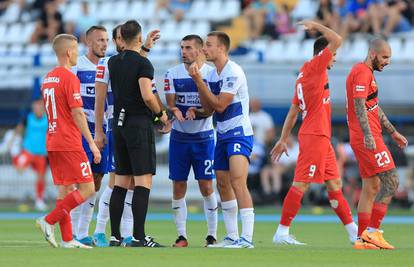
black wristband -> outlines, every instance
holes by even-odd
[[[155,114],[154,114],[156,118],[158,118],[162,117],[165,111],[163,110],[162,109],[159,113]]]
[[[143,44],[141,47],[142,50],[148,53],[149,51],[150,53],[150,49],[145,47]]]

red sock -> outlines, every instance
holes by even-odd
[[[70,213],[69,214],[65,214],[64,218],[59,223],[62,239],[63,241],[67,242],[72,240],[73,239],[72,230],[71,220]],[[56,206],[57,208],[61,204],[63,200],[57,199],[56,202]]]
[[[352,222],[353,222],[353,220],[350,208],[347,201],[346,201],[341,190],[337,190],[339,191],[328,192],[328,196],[330,203],[331,206],[334,211],[340,219],[344,225],[346,225]]]
[[[373,207],[372,214],[370,222],[368,226],[372,228],[379,229],[382,221],[385,216],[387,212],[388,205],[381,203],[376,202]]]
[[[367,227],[370,222],[371,218],[371,213],[362,212],[358,212],[358,237],[360,237],[362,233]]]
[[[43,179],[37,179],[36,184],[36,199],[41,199],[42,201],[44,197],[45,185],[45,180]]]
[[[47,215],[45,219],[47,223],[53,225],[63,220],[67,214],[70,218],[70,211],[77,206],[81,204],[84,200],[77,189],[71,193],[67,195],[57,207]]]
[[[293,186],[291,186],[284,200],[282,208],[282,212],[280,224],[285,226],[289,226],[301,207],[301,201],[303,196],[303,192],[299,190],[299,189]]]

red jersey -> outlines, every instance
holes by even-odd
[[[63,67],[56,67],[46,75],[41,88],[48,120],[48,124],[47,141],[46,146],[48,151],[83,151],[81,133],[77,127],[72,117],[71,110],[73,108],[83,107],[83,105],[80,93],[80,81],[71,71]]]
[[[373,72],[365,63],[359,63],[354,65],[346,80],[347,100],[347,117],[350,136],[350,143],[356,144],[363,143],[364,135],[355,112],[354,103],[354,98],[363,98],[367,100],[365,105],[370,128],[374,138],[382,138],[382,131],[378,113],[378,91],[377,86]]]
[[[332,53],[327,47],[317,55],[303,65],[296,81],[296,88],[292,103],[298,105],[302,112],[302,117],[303,121],[299,131],[299,135],[302,134],[319,135],[331,138],[331,115],[330,96],[327,69],[329,63],[332,58]]]

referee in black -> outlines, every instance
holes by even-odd
[[[137,21],[131,19],[121,26],[121,35],[125,43],[125,50],[119,54],[111,57],[108,62],[109,73],[114,99],[114,112],[113,129],[115,165],[115,184],[110,201],[111,236],[110,245],[117,246],[121,245],[120,225],[126,193],[133,177],[135,185],[132,201],[132,211],[134,220],[133,235],[131,246],[138,247],[158,247],[162,246],[145,234],[145,223],[152,180],[156,167],[156,156],[154,134],[153,115],[163,124],[168,126],[169,122],[163,107],[152,92],[152,81],[154,74],[154,69],[150,61],[139,54],[141,49],[147,50],[142,45],[141,27]]]

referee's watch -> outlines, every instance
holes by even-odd
[[[141,47],[142,50],[148,53],[150,52],[150,49],[145,47],[143,44]]]
[[[154,114],[157,119],[159,119],[167,112],[165,110],[161,110],[159,113],[155,114]]]

